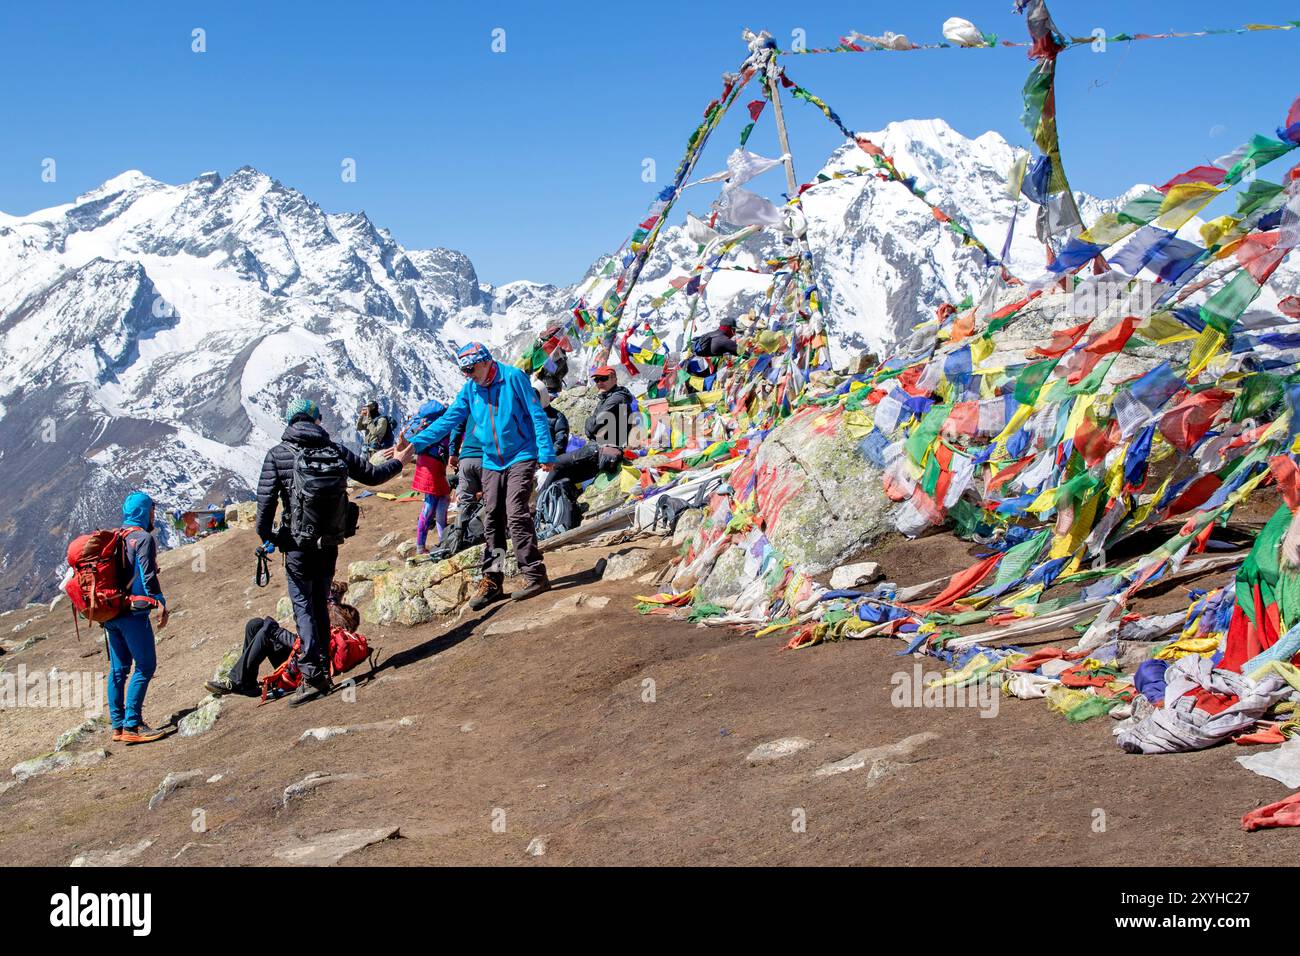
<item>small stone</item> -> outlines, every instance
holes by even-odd
[[[188,738],[198,736],[211,730],[220,715],[222,704],[220,699],[209,694],[195,710],[180,720],[178,727],[179,736]]]
[[[469,721],[461,725],[460,732],[465,733],[469,733],[473,731],[478,727],[475,721]]]
[[[96,720],[88,719],[81,724],[64,732],[58,737],[55,747],[55,752],[67,750],[81,743],[88,737],[102,728],[102,724]]]
[[[831,588],[836,590],[845,589],[850,589],[867,584],[881,576],[881,572],[877,562],[868,561],[838,567],[831,573],[830,584]]]
[[[61,771],[66,769],[90,766],[108,758],[109,754],[106,750],[101,749],[77,755],[62,752],[43,755],[20,763],[11,768],[11,775],[19,782],[23,782],[33,777]]]
[[[892,758],[904,757],[925,743],[938,738],[938,733],[926,732],[910,736],[896,743],[862,750],[840,760],[823,765],[815,771],[815,776],[828,776],[848,772],[870,766],[868,778],[873,779],[872,775],[874,771],[877,777],[883,774],[887,768],[876,771],[876,764],[890,762]]]
[[[309,774],[301,780],[285,788],[282,795],[282,807],[286,809],[291,801],[302,797],[320,787],[327,784],[351,780],[361,779],[360,775],[348,773],[333,774],[317,771]]]
[[[331,866],[347,855],[373,844],[400,836],[400,832],[397,826],[368,829],[350,829],[321,834],[297,846],[285,847],[274,851],[275,858],[288,864],[310,866]]]
[[[114,849],[91,850],[76,856],[69,865],[73,867],[118,867],[126,865],[142,854],[155,842],[149,839],[144,839],[131,846]]]
[[[292,603],[288,596],[283,596],[277,602],[274,617],[281,622],[293,622],[294,614]]]
[[[397,553],[399,557],[406,558],[415,554],[417,546],[415,539],[411,538],[403,541],[397,548]]]
[[[547,850],[547,838],[542,836],[532,838],[526,849],[526,853],[531,856],[538,857],[544,856]]]
[[[207,778],[206,783],[210,784],[214,784],[224,779],[225,773],[217,773]]]
[[[177,790],[190,785],[197,781],[202,775],[201,771],[193,770],[181,772],[169,772],[162,781],[158,789],[148,802],[148,810],[155,810],[169,795]]]
[[[650,561],[651,553],[648,549],[637,548],[616,553],[609,556],[601,579],[614,581],[627,579],[632,577],[642,570]]]
[[[338,736],[348,735],[363,732],[395,730],[412,726],[415,722],[416,718],[412,716],[405,716],[399,719],[375,722],[357,725],[311,728],[303,732],[298,739],[300,743],[309,740],[323,742]]]
[[[749,753],[746,759],[751,763],[760,763],[773,761],[799,752],[813,746],[813,742],[801,737],[792,737],[779,739],[760,744]]]
[[[381,550],[388,548],[398,541],[400,535],[394,531],[387,534],[380,538],[377,544],[377,548]]]

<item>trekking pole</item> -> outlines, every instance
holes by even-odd
[[[271,576],[270,563],[269,555],[266,551],[264,546],[258,546],[255,551],[256,558],[255,585],[260,588],[264,588],[269,584]]]

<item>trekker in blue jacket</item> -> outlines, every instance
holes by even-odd
[[[145,492],[135,491],[126,496],[122,509],[122,526],[130,530],[123,542],[126,565],[131,572],[129,608],[104,624],[111,667],[108,684],[108,699],[113,740],[131,745],[159,740],[164,734],[147,726],[142,719],[142,709],[148,685],[156,669],[156,649],[148,613],[155,606],[161,608],[157,627],[166,628],[169,616],[159,579],[156,543],[151,533],[154,527],[154,502]]]
[[[411,438],[406,450],[389,453],[404,463],[447,438],[463,423],[468,422],[466,442],[472,437],[482,449],[483,520],[486,543],[480,581],[469,605],[477,611],[501,596],[507,529],[514,546],[516,559],[526,585],[511,596],[520,601],[551,589],[529,505],[535,469],[551,470],[555,457],[549,421],[525,372],[495,360],[484,345],[474,342],[459,349],[457,363],[468,380],[446,413],[426,429]]]

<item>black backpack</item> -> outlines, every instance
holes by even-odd
[[[692,353],[698,356],[705,357],[711,356],[712,352],[711,343],[712,337],[712,333],[705,333],[695,337],[692,341],[691,348]]]
[[[716,477],[700,487],[690,499],[672,497],[666,494],[661,495],[657,503],[651,530],[656,531],[662,526],[665,530],[665,535],[673,535],[681,514],[687,510],[705,507],[709,497],[724,486],[724,478]]]
[[[348,465],[336,445],[330,444],[299,449],[295,457],[289,500],[289,531],[294,543],[300,546],[324,546],[337,545],[356,533],[359,509],[348,497]]]

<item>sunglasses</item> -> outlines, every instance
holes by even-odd
[[[614,380],[614,376],[604,375],[593,376],[593,380],[597,382],[602,382]]]

